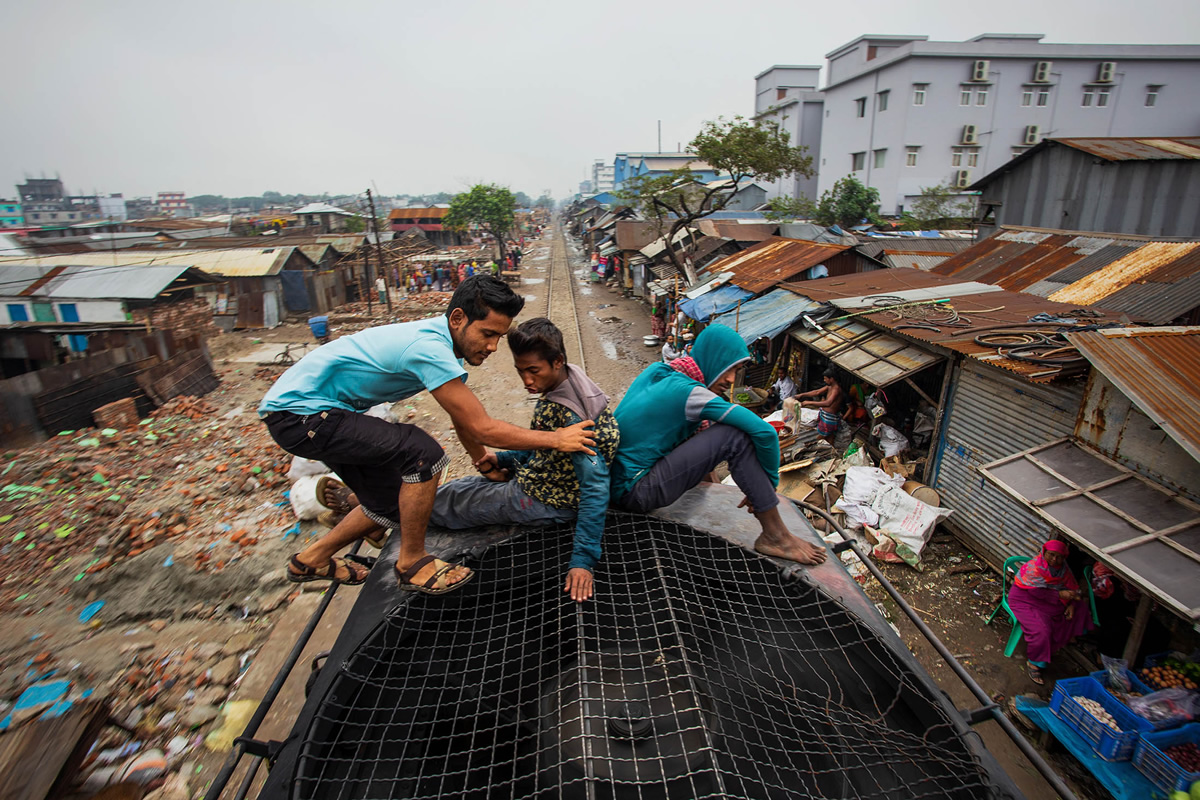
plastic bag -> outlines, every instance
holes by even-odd
[[[1179,688],[1170,688],[1139,697],[1131,697],[1128,702],[1129,708],[1140,716],[1157,725],[1161,723],[1179,724],[1189,722],[1194,719],[1200,711],[1200,696],[1190,691]]]
[[[318,482],[325,474],[332,475],[332,473],[324,473],[320,475],[308,475],[297,480],[292,486],[289,492],[288,497],[294,512],[299,520],[310,520],[315,519],[327,509],[317,500],[316,487]]]
[[[886,396],[882,390],[877,390],[875,393],[867,397],[864,405],[872,418],[876,420],[884,416],[887,412],[885,404]]]
[[[1103,668],[1105,672],[1102,683],[1110,690],[1126,695],[1132,691],[1132,685],[1129,679],[1127,670],[1128,666],[1124,659],[1111,658],[1102,654],[1101,659]]]
[[[303,477],[326,474],[330,472],[329,468],[322,462],[306,459],[298,456],[294,456],[287,476],[290,481],[294,482]]]

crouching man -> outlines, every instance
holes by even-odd
[[[826,560],[825,549],[795,537],[786,529],[778,509],[777,483],[780,460],[778,436],[770,425],[746,408],[729,403],[721,396],[731,388],[738,367],[752,358],[738,333],[720,324],[709,325],[696,339],[691,356],[648,366],[631,385],[614,413],[622,434],[612,471],[612,494],[615,505],[638,513],[669,505],[704,479],[722,462],[727,462],[733,479],[746,496],[741,505],[748,505],[763,529],[754,546],[762,554],[814,565]]]
[[[490,418],[467,384],[463,361],[477,367],[494,351],[525,303],[509,286],[490,276],[478,276],[459,284],[444,315],[418,321],[373,327],[323,346],[283,373],[257,408],[275,442],[292,455],[325,462],[352,491],[358,504],[328,533],[291,557],[286,576],[293,582],[321,580],[357,584],[366,581],[367,569],[357,562],[334,556],[341,549],[362,538],[382,548],[388,529],[398,529],[402,538],[395,567],[401,589],[440,595],[463,586],[474,574],[469,568],[441,561],[425,551],[426,529],[440,473],[449,460],[436,440],[416,425],[392,423],[360,413],[379,403],[401,401],[426,389],[450,416],[460,440],[474,461],[487,456],[486,446],[557,449],[564,452],[591,451],[590,421],[548,432],[532,431]]]
[[[574,547],[568,567],[564,589],[577,602],[593,596],[593,572],[601,554],[601,540],[609,498],[609,465],[619,445],[618,428],[605,394],[581,369],[567,363],[561,331],[548,319],[538,318],[527,321],[509,333],[508,341],[518,373],[528,393],[542,395],[535,408],[531,424],[532,430],[550,432],[573,426],[583,420],[594,420],[595,453],[524,450],[489,453],[475,464],[482,474],[444,483],[437,491],[430,521],[441,528],[458,529],[493,524],[543,525],[575,519]]]

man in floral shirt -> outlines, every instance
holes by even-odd
[[[586,419],[595,420],[595,456],[584,453],[564,454],[541,450],[490,452],[475,464],[481,475],[451,481],[438,488],[430,523],[452,530],[494,524],[545,524],[576,519],[574,544],[564,588],[579,603],[593,595],[593,572],[601,554],[601,541],[609,496],[609,466],[619,445],[619,432],[604,392],[578,367],[567,364],[561,331],[548,319],[535,318],[524,323],[508,334],[508,344],[527,392],[540,395],[530,426],[534,430],[553,431]]]

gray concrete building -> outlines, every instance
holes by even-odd
[[[817,170],[820,163],[823,108],[823,94],[818,91],[820,66],[792,66],[776,65],[756,75],[755,120],[775,123],[789,134],[789,141],[792,145],[805,147],[809,156],[813,158],[813,173],[811,177],[800,175],[787,176],[772,184],[767,184],[771,198],[781,196],[795,198],[804,197],[817,198]]]
[[[934,42],[923,36],[865,35],[828,53],[824,88],[818,93],[804,89],[804,104],[821,110],[815,197],[848,174],[879,190],[883,214],[900,214],[923,187],[949,184],[963,189],[1047,137],[1189,136],[1200,132],[1200,45],[1107,45],[1042,43],[1042,34],[984,34],[964,42]],[[808,118],[809,108],[791,119],[787,82],[794,71],[814,68],[774,67],[756,78],[756,114],[761,118],[784,116],[788,125],[800,125],[798,142],[807,143],[801,118]]]

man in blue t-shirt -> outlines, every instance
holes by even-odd
[[[490,447],[525,450],[544,449],[593,454],[592,420],[551,431],[532,431],[490,418],[466,383],[463,361],[477,367],[494,351],[525,303],[507,284],[491,276],[480,275],[461,282],[444,316],[371,328],[322,346],[282,374],[257,408],[275,441],[290,454],[326,463],[356,495],[360,505],[320,539],[291,557],[287,577],[294,582],[326,580],[358,585],[366,579],[367,569],[359,563],[335,557],[334,553],[362,538],[381,548],[389,529],[401,530],[401,543],[395,568],[402,589],[441,595],[463,585],[475,574],[468,568],[442,561],[425,552],[425,535],[439,476],[449,460],[435,440],[416,425],[392,423],[360,413],[377,404],[400,401],[427,389],[450,416],[457,434],[474,463],[483,461]]]

